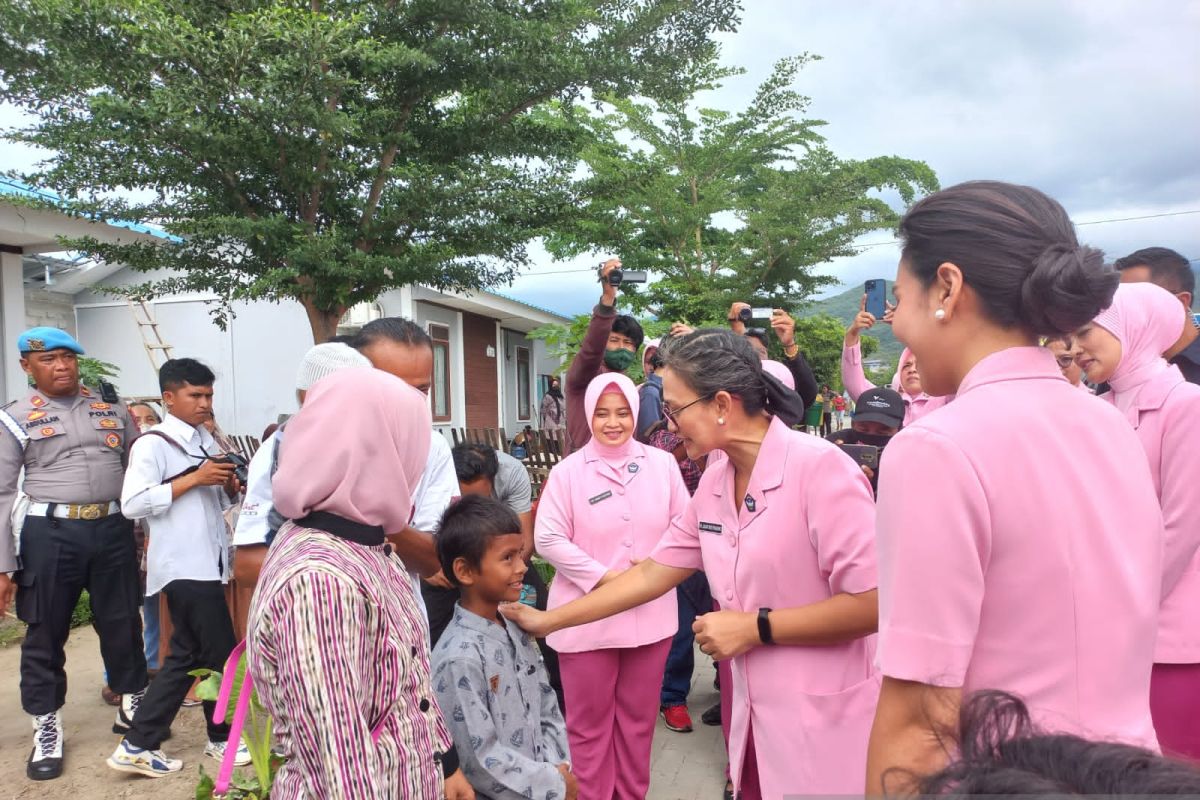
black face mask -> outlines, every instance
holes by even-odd
[[[878,447],[882,450],[891,439],[893,435],[881,434],[872,434],[855,431],[854,434],[858,444]]]

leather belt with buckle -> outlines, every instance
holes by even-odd
[[[52,516],[61,519],[94,521],[119,512],[120,504],[116,500],[103,503],[75,504],[55,503],[31,503],[28,512],[29,516],[46,516],[50,506],[54,506]]]

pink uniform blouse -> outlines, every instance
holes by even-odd
[[[599,458],[590,442],[555,466],[539,503],[535,527],[535,540],[538,553],[555,567],[557,573],[548,593],[548,609],[559,607],[591,591],[608,570],[623,570],[649,556],[675,517],[683,513],[689,496],[672,455],[636,442],[629,443],[634,454],[620,473]],[[558,631],[546,638],[551,646],[561,652],[581,652],[599,649],[634,647],[657,642],[674,635],[678,628],[676,596],[671,592],[655,600],[604,620]]]
[[[1172,366],[1141,386],[1127,415],[1146,453],[1163,513],[1165,529],[1165,552],[1163,586],[1164,599],[1160,611],[1155,661],[1161,663],[1200,663],[1200,552],[1200,491],[1196,488],[1200,475],[1200,386],[1186,382],[1178,367]],[[1111,401],[1111,392],[1100,398]]]
[[[840,593],[860,593],[875,589],[874,507],[869,483],[855,463],[830,442],[791,430],[776,418],[763,441],[740,510],[733,496],[734,468],[728,458],[711,458],[693,500],[651,557],[664,565],[705,570],[713,596],[724,610],[756,611],[761,607],[780,609],[806,606]],[[763,798],[778,798],[791,793],[861,793],[869,732],[878,696],[879,676],[873,666],[873,636],[828,647],[759,646],[732,660],[733,712],[729,744],[731,775],[739,787],[747,741],[752,728]]]
[[[861,394],[877,387],[866,379],[862,363],[861,346],[855,345],[851,347],[844,347],[841,362],[843,383],[856,404]],[[922,393],[913,397],[897,385],[893,386],[901,395],[904,400],[906,409],[904,423],[905,427],[951,401],[952,397],[935,397]]]
[[[1011,348],[982,359],[966,376],[953,403],[901,432],[889,443],[880,474],[877,538],[880,570],[880,623],[878,661],[884,675],[938,686],[1006,690],[1024,698],[1037,723],[1048,729],[1158,748],[1149,710],[1149,686],[1161,589],[1164,530],[1151,476],[1133,430],[1116,410],[1075,390],[1061,374],[1047,349]]]

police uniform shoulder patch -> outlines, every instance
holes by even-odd
[[[36,408],[40,408],[44,406],[47,402],[44,398],[39,395],[34,395],[29,399],[30,404]]]
[[[109,447],[115,449],[121,445],[121,439],[119,435],[115,433],[108,433],[105,438],[105,444]]]
[[[115,420],[110,418],[106,418],[101,420],[99,424],[102,428],[109,429],[116,429],[120,424]]]
[[[90,408],[97,410],[107,410],[111,408],[111,406],[109,403],[101,402],[94,402],[90,404]]]
[[[92,397],[92,392],[86,387],[81,385],[80,390],[80,394],[85,397]]]
[[[56,433],[56,429],[53,427],[43,427],[40,432],[42,436],[51,436]]]
[[[47,416],[47,412],[38,410],[29,413],[27,417],[27,421],[33,422],[41,419]]]

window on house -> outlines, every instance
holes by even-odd
[[[363,302],[349,308],[339,321],[336,333],[340,336],[357,334],[367,323],[379,319],[383,316],[382,309],[376,302]]]
[[[516,372],[518,420],[525,421],[531,419],[531,405],[530,401],[531,375],[530,350],[524,347],[516,347],[517,374]]]
[[[432,415],[435,422],[449,422],[451,418],[450,379],[450,356],[449,327],[430,323],[428,330],[433,345],[433,380],[431,390]]]

